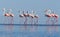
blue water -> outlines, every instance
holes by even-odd
[[[0,37],[60,37],[60,26],[51,26],[45,25],[47,26],[44,25],[39,26],[41,25],[38,26],[26,26],[26,29],[25,26],[17,25],[0,25]],[[57,27],[57,31],[56,29]],[[50,29],[50,30],[49,31],[49,29]]]

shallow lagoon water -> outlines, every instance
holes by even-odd
[[[0,25],[0,37],[60,37],[60,26],[26,26],[26,29],[25,26],[17,25]],[[57,28],[57,29],[56,30],[56,28]]]

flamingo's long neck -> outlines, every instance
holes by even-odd
[[[52,14],[51,10],[47,10],[45,14]]]
[[[47,12],[44,14],[48,15],[46,14],[51,14]]]

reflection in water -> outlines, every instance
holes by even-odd
[[[0,37],[60,37],[59,33],[60,35],[60,27],[58,26],[57,25],[58,29],[58,30],[57,32],[54,26],[53,28],[50,26],[38,26],[37,30],[35,25],[33,30],[31,26],[27,26],[27,27],[26,31],[24,26],[20,26],[14,25],[11,27],[13,28],[9,27],[11,25],[0,25]],[[31,29],[32,29],[32,30],[31,31]]]

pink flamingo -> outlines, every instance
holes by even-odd
[[[50,24],[52,22],[52,24],[55,24],[58,21],[58,18],[59,16],[56,14],[52,12],[51,12],[51,10],[48,9],[46,10],[45,10],[46,13],[45,16],[48,17],[47,23],[49,24],[49,21],[50,21]],[[50,21],[51,18],[54,18],[54,20],[53,21]],[[48,12],[50,12],[49,14]],[[56,21],[55,21],[56,20]],[[55,23],[54,22],[55,22]]]
[[[45,16],[48,17],[47,21],[48,25],[50,21],[50,24],[52,21],[52,26],[53,25],[58,22],[58,17],[60,17],[49,9],[48,9],[44,11],[46,12]],[[51,22],[51,18],[53,18],[53,19]],[[49,12],[51,13],[48,13]],[[49,30],[50,32],[50,29]]]
[[[20,19],[21,18],[24,18],[24,15],[22,14],[19,14]],[[21,12],[20,10],[17,12]],[[25,11],[22,11],[23,14],[24,12]],[[24,29],[24,28],[23,27],[23,29]]]
[[[29,17],[28,10],[27,13],[24,13],[24,10],[22,13],[24,14],[19,15],[20,17],[24,17],[25,19],[24,23],[25,27],[26,30],[27,26],[26,28],[27,25],[27,17]]]
[[[19,14],[19,17],[24,18],[24,15],[22,14]],[[18,12],[20,13],[21,11],[19,10]],[[22,11],[23,14],[24,12],[25,11]]]
[[[6,14],[5,12],[5,8],[3,8],[4,14],[3,15],[7,17],[9,21],[10,20],[11,20],[11,25],[14,23],[12,23],[13,21],[13,16],[15,16],[11,13],[10,12],[9,10]],[[12,29],[12,26],[8,27],[11,29]],[[12,17],[12,19],[8,18],[10,17]],[[10,23],[10,22],[9,22],[9,23]]]
[[[12,9],[9,9],[10,18],[10,22],[11,26],[10,24],[10,29],[13,30],[13,26],[14,18],[13,20],[14,14],[10,12],[12,12]]]
[[[14,20],[13,19],[14,15],[15,14],[11,13],[12,9],[9,9],[9,13],[11,18],[11,23],[12,25]]]
[[[24,24],[27,24],[27,17],[29,17],[28,10],[27,13],[24,13],[23,11],[24,18],[25,16],[25,20]]]
[[[7,16],[7,18],[11,15],[7,12],[8,13],[4,13],[6,12],[5,8],[3,8],[3,13],[4,11],[3,15],[6,16]],[[7,21],[7,20],[6,19],[6,21]]]
[[[38,16],[34,14],[34,11],[31,12],[33,13],[28,15],[31,17],[31,22],[32,26],[33,26],[38,23]],[[36,21],[34,21],[34,18],[36,18]],[[35,28],[31,29],[34,30],[34,29]]]
[[[23,14],[25,18],[25,23],[24,21],[25,27],[26,30],[28,28],[26,27],[27,25],[29,15],[27,10],[27,13],[22,12],[24,13]]]

